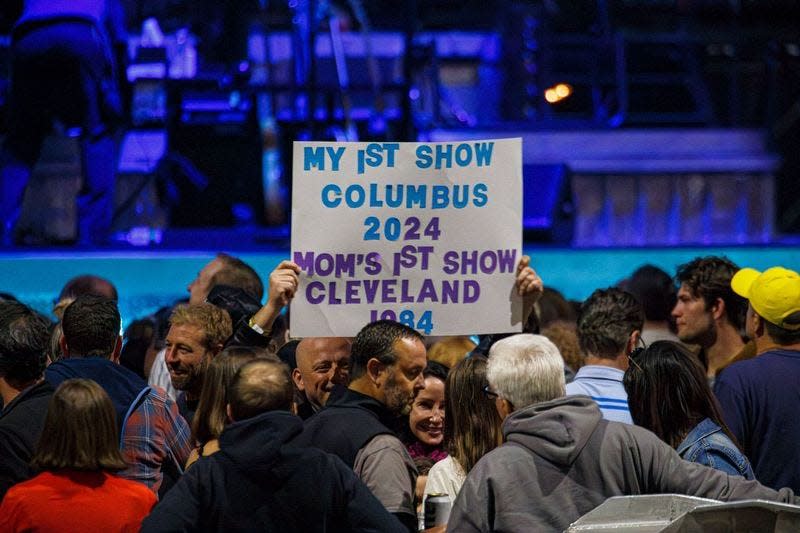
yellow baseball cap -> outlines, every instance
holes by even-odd
[[[731,281],[731,286],[735,293],[748,299],[754,310],[764,319],[784,329],[793,330],[800,329],[800,323],[787,324],[783,322],[788,316],[800,311],[800,276],[797,272],[781,267],[773,267],[762,272],[749,268],[743,268],[734,275]]]

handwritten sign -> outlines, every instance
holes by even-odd
[[[295,142],[293,147],[292,258],[302,269],[300,285],[291,306],[291,330],[295,336],[354,336],[366,323],[384,318],[400,321],[429,336],[521,331],[522,305],[513,288],[522,242],[522,165],[521,138],[447,143],[361,143]]]

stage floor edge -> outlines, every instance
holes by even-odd
[[[91,273],[107,278],[115,284],[120,295],[120,308],[124,324],[188,296],[186,288],[204,264],[215,256],[216,251],[106,251],[31,250],[0,252],[0,292],[8,293],[48,315],[55,299],[66,281],[77,275]],[[778,265],[796,270],[800,269],[800,246],[675,247],[667,248],[612,248],[578,249],[526,244],[523,251],[532,258],[532,264],[547,285],[561,291],[568,299],[583,300],[595,289],[615,285],[643,264],[653,264],[672,274],[678,265],[699,256],[724,255],[739,265],[762,269]],[[281,260],[289,257],[289,250],[232,252],[254,267],[266,282],[269,274]]]

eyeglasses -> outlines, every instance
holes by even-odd
[[[487,399],[494,400],[500,397],[500,395],[494,391],[490,390],[490,387],[487,383],[487,385],[483,387],[483,392]]]
[[[640,346],[631,351],[628,355],[629,362],[633,364],[639,371],[644,372],[644,371],[640,364],[636,360],[647,348],[646,344],[641,337],[638,337],[638,342]]]

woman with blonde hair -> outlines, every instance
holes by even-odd
[[[501,420],[488,387],[486,376],[487,359],[483,356],[473,355],[461,361],[449,372],[445,384],[445,411],[444,442],[448,452],[448,457],[434,464],[429,472],[424,494],[447,494],[454,501],[468,473],[481,457],[502,443]]]
[[[59,386],[50,401],[42,433],[32,460],[32,467],[43,472],[35,477],[12,487],[7,493],[0,506],[0,531],[51,531],[68,532],[99,531],[138,531],[144,518],[156,503],[156,497],[146,485],[117,477],[113,474],[127,467],[119,448],[119,436],[114,408],[106,392],[94,381],[83,379],[68,379]]]

